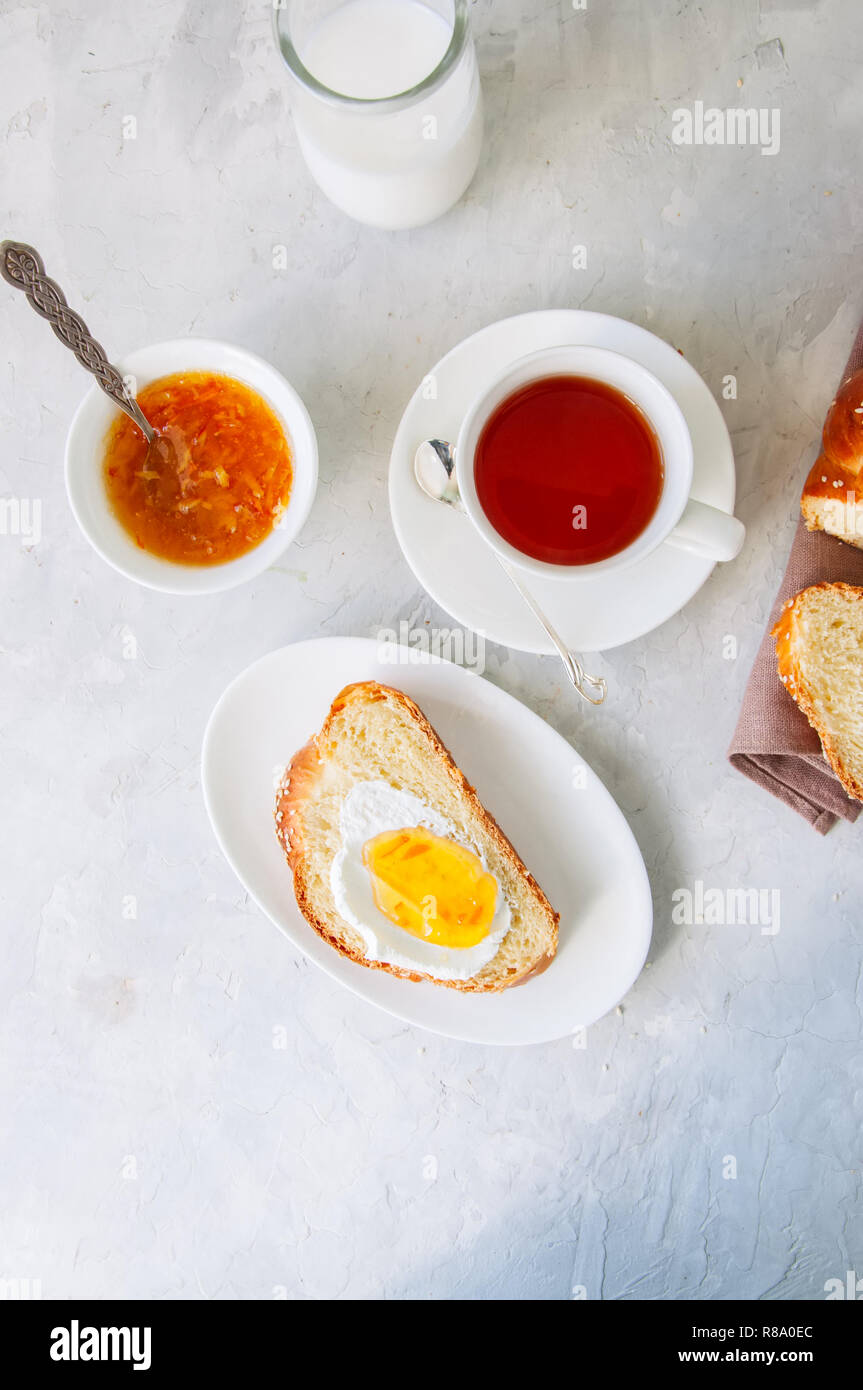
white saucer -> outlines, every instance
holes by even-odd
[[[549,310],[520,315],[495,323],[458,344],[431,370],[413,396],[400,423],[393,446],[389,482],[390,507],[397,538],[413,572],[432,598],[461,624],[500,644],[528,652],[551,653],[553,648],[497,562],[466,516],[424,496],[413,477],[413,456],[418,445],[430,436],[454,441],[471,400],[515,358],[552,345],[581,344],[605,347],[626,355],[648,368],[674,395],[686,418],[694,447],[694,498],[733,513],[735,493],[735,469],[731,443],[722,414],[706,383],[673,347],[635,324],[607,315],[579,310]],[[611,649],[648,633],[678,612],[704,584],[713,569],[712,562],[663,545],[642,561],[623,571],[592,580],[529,580],[533,592],[568,645],[580,653]]]

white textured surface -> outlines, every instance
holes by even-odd
[[[672,4],[476,4],[474,17],[489,117],[484,161],[466,201],[436,226],[394,236],[354,227],[317,195],[298,158],[267,4],[167,0],[141,11],[96,0],[61,7],[4,0],[1,114],[5,234],[30,241],[112,352],[188,332],[230,338],[269,357],[303,393],[320,433],[322,484],[309,524],[284,563],[250,587],[211,599],[169,600],[112,576],[79,536],[65,504],[60,464],[65,427],[86,382],[25,302],[4,290],[0,493],[42,499],[44,537],[37,547],[1,539],[3,680],[2,1277],[41,1278],[44,1296],[476,1296],[713,1297],[823,1298],[823,1281],[863,1267],[860,1177],[861,830],[842,825],[825,839],[726,767],[723,754],[790,540],[796,492],[862,308],[859,169],[861,23],[856,0]],[[430,364],[460,337],[501,315],[556,304],[627,315],[678,344],[719,395],[724,374],[737,374],[740,399],[723,403],[738,455],[741,515],[752,530],[743,558],[714,577],[680,617],[602,662],[613,695],[600,713],[576,707],[554,661],[488,649],[486,675],[529,703],[585,753],[627,812],[647,860],[657,901],[653,962],[618,1012],[590,1030],[585,1049],[569,1042],[512,1053],[447,1042],[397,1025],[307,966],[243,897],[207,826],[198,781],[199,740],[212,703],[234,673],[278,644],[317,633],[370,635],[403,619],[445,627],[402,562],[387,517],[385,478],[389,446],[404,402]],[[671,110],[695,102],[781,108],[782,150],[674,147]],[[671,893],[693,883],[782,889],[782,928],[672,926]],[[589,267],[572,270],[572,246],[584,243]],[[726,634],[738,639],[737,660],[722,658]],[[272,270],[277,244],[287,246],[287,269]],[[137,139],[123,140],[124,117],[137,118]],[[725,1156],[736,1156],[737,1179],[723,1179]]]

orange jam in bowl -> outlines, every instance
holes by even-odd
[[[285,429],[270,405],[254,389],[227,375],[206,371],[188,371],[165,376],[143,387],[136,395],[142,410],[161,438],[158,446],[151,450],[135,423],[123,413],[113,424],[105,440],[104,480],[109,502],[116,517],[142,550],[177,564],[211,566],[231,561],[251,551],[273,531],[289,500],[293,478],[293,457]]]

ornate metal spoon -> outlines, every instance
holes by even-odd
[[[422,442],[416,452],[414,462],[415,477],[423,492],[434,500],[444,502],[464,512],[454,471],[455,463],[451,445],[441,440],[433,439]],[[493,552],[504,571],[547,634],[561,658],[574,687],[585,700],[594,705],[602,704],[607,694],[606,679],[586,674],[579,660],[566,646],[513,566],[502,556]]]
[[[0,246],[0,274],[9,284],[25,293],[29,302],[39,315],[47,320],[60,340],[73,351],[77,359],[95,378],[102,389],[118,407],[128,414],[144,434],[150,447],[164,442],[144,415],[118,369],[109,362],[102,346],[95,340],[81,317],[69,307],[63,292],[55,282],[46,275],[43,261],[35,249],[23,243],[4,241]]]

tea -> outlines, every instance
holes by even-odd
[[[477,497],[489,521],[501,537],[526,556],[552,564],[571,566],[600,562],[624,550],[642,534],[656,511],[664,484],[663,458],[658,438],[643,412],[625,394],[600,380],[560,374],[533,381],[515,391],[495,408],[484,425],[475,450],[474,473]]]

